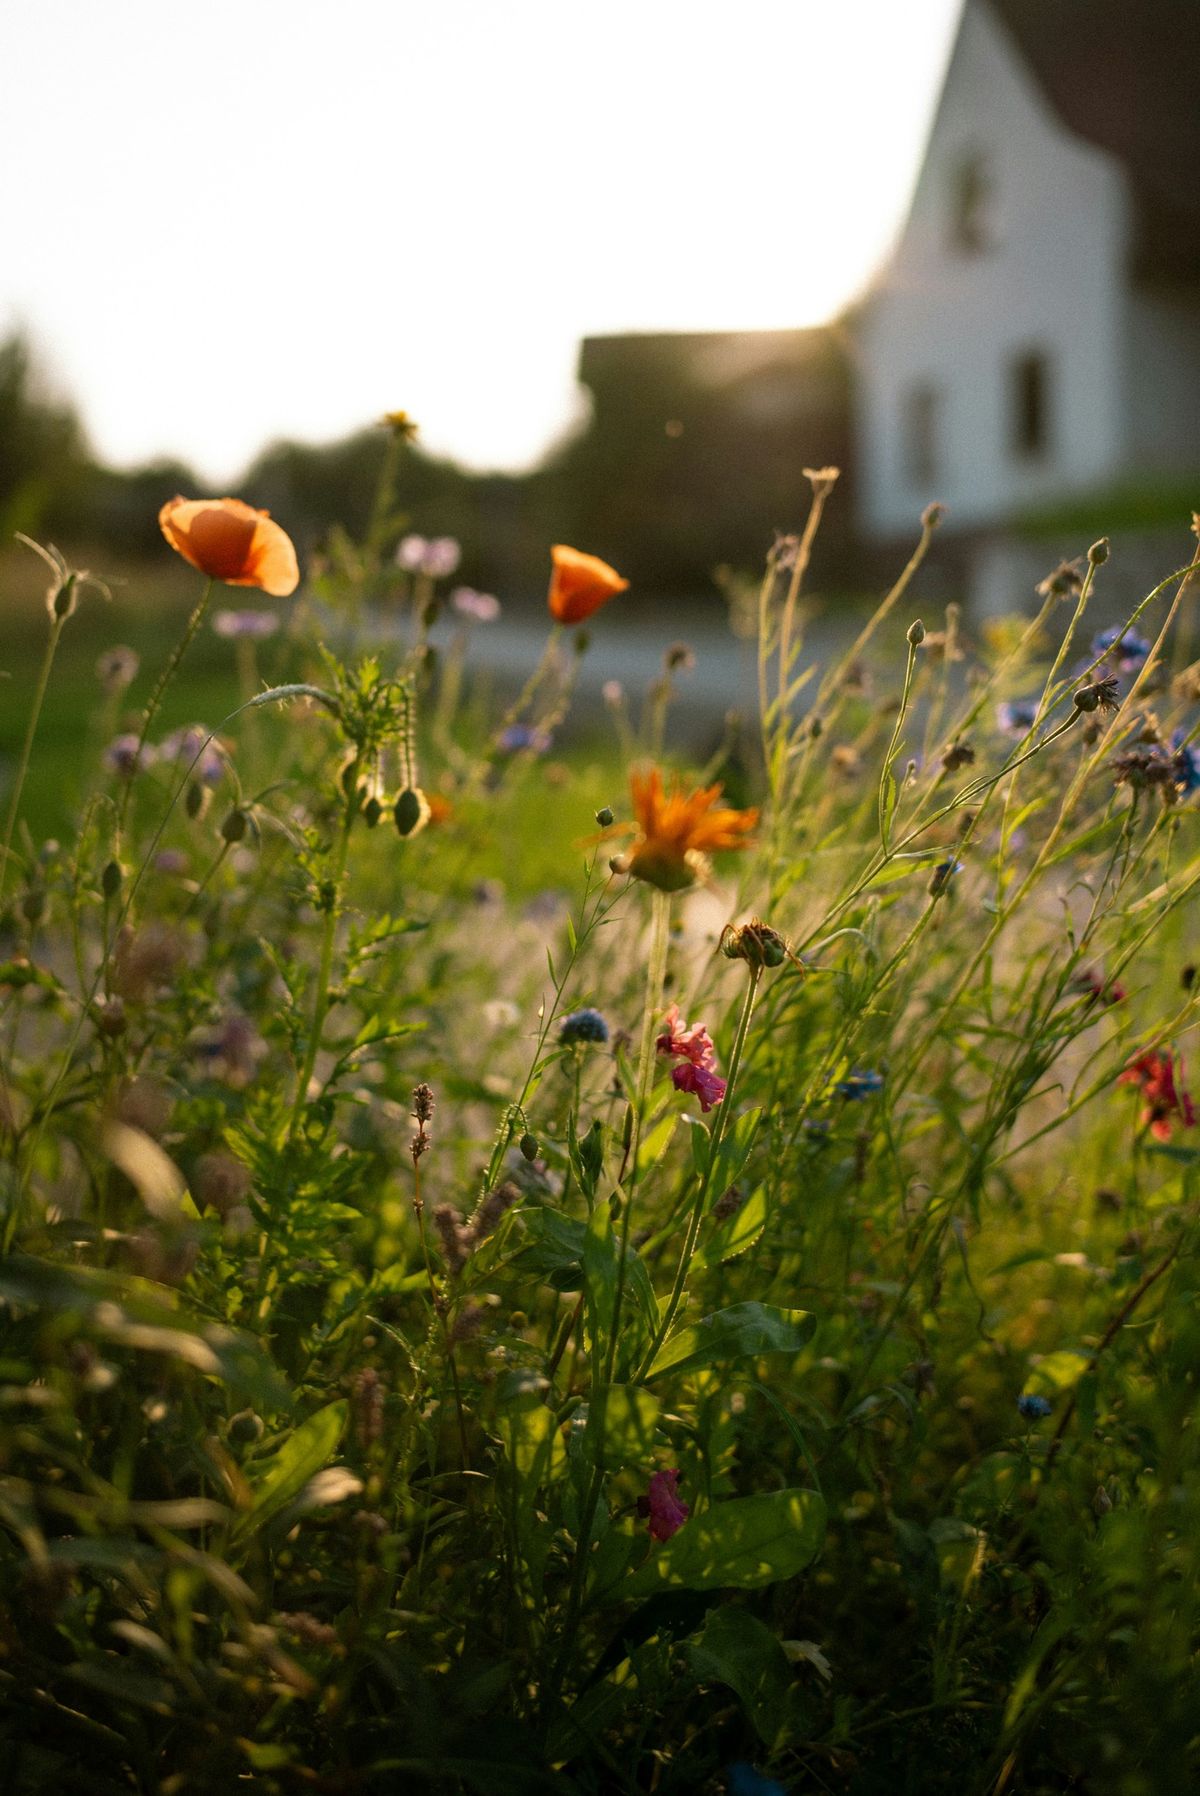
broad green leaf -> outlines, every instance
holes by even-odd
[[[496,1425],[523,1496],[529,1497],[557,1473],[565,1456],[565,1447],[553,1413],[535,1392],[522,1392],[506,1403],[499,1413]]]
[[[638,1156],[639,1175],[644,1176],[665,1154],[680,1120],[680,1112],[671,1109],[643,1138],[639,1147]]]
[[[762,1235],[767,1219],[766,1187],[758,1186],[731,1216],[719,1222],[712,1221],[710,1213],[708,1229],[697,1256],[699,1263],[711,1267],[738,1257],[749,1249]]]
[[[596,1424],[600,1430],[600,1455],[603,1464],[610,1469],[617,1470],[645,1463],[651,1455],[660,1405],[656,1397],[639,1386],[615,1384],[601,1390],[594,1401],[597,1409]]]
[[[1091,1356],[1078,1350],[1062,1349],[1044,1356],[1032,1370],[1025,1386],[1026,1393],[1051,1397],[1073,1389],[1092,1363]]]
[[[744,1608],[730,1602],[713,1611],[699,1637],[683,1649],[692,1670],[700,1681],[719,1681],[734,1690],[759,1737],[768,1748],[773,1747],[786,1726],[789,1702],[795,1691],[794,1674],[778,1636]]]
[[[783,1310],[752,1301],[724,1309],[675,1331],[662,1346],[647,1375],[651,1379],[703,1366],[717,1365],[776,1352],[799,1353],[814,1331],[816,1318],[804,1310]]]
[[[327,1405],[310,1416],[287,1436],[283,1444],[268,1460],[248,1469],[253,1495],[253,1507],[239,1519],[233,1530],[234,1540],[243,1540],[278,1515],[297,1497],[315,1474],[323,1468],[336,1450],[347,1421],[348,1403],[343,1399]]]
[[[692,1589],[759,1588],[796,1575],[812,1561],[823,1543],[826,1512],[824,1502],[814,1490],[788,1489],[723,1502],[697,1516],[692,1516],[668,1542],[654,1546],[649,1558],[617,1588],[621,1598],[643,1596],[664,1588],[681,1587]]]
[[[710,1188],[715,1199],[736,1182],[744,1167],[754,1143],[761,1119],[762,1110],[757,1108],[737,1116],[727,1129],[720,1143],[710,1174]]]

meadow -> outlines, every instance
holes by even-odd
[[[178,646],[127,645],[133,615],[43,549],[42,661],[5,694],[12,759],[1,867],[0,1744],[13,1793],[622,1792],[1152,1796],[1197,1782],[1197,1127],[1187,1068],[1196,1029],[1200,664],[1188,662],[1195,540],[1115,631],[1094,629],[1109,560],[1103,539],[1048,575],[1024,614],[969,635],[958,612],[920,615],[940,517],[929,509],[905,567],[845,652],[819,667],[805,653],[805,571],[836,474],[817,470],[796,533],[769,547],[761,581],[730,596],[758,637],[759,715],[717,737],[706,765],[683,764],[687,650],[664,631],[663,669],[646,694],[611,694],[607,739],[561,748],[582,655],[637,591],[589,554],[554,551],[545,652],[511,699],[469,676],[471,633],[506,628],[494,599],[455,585],[453,554],[402,516],[403,417],[364,539],[335,535],[295,596],[284,532],[214,501],[164,514],[163,589],[181,609]]]

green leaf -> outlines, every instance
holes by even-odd
[[[758,1186],[732,1215],[719,1222],[710,1221],[710,1230],[697,1255],[697,1260],[702,1265],[712,1267],[735,1258],[746,1252],[762,1236],[767,1220],[767,1199],[765,1187]]]
[[[595,1422],[600,1431],[600,1458],[605,1467],[614,1470],[637,1466],[646,1462],[651,1457],[660,1405],[657,1398],[639,1386],[615,1384],[600,1389],[595,1400],[596,1412]]]
[[[783,1310],[752,1301],[727,1308],[675,1331],[662,1346],[649,1371],[648,1379],[705,1366],[717,1365],[776,1352],[799,1353],[812,1335],[817,1319],[804,1310]]]
[[[790,1489],[726,1501],[688,1520],[668,1542],[654,1548],[649,1559],[617,1587],[621,1599],[645,1595],[670,1586],[695,1589],[758,1588],[797,1575],[814,1559],[824,1539],[826,1513],[824,1501],[814,1490]]]
[[[565,1456],[565,1447],[553,1413],[536,1392],[522,1391],[507,1402],[497,1417],[497,1429],[523,1495],[531,1497],[538,1487],[547,1483],[559,1469]]]
[[[238,1541],[244,1540],[278,1515],[297,1497],[308,1482],[328,1461],[337,1449],[348,1417],[348,1403],[343,1398],[320,1409],[289,1434],[278,1451],[257,1466],[249,1468],[254,1506],[235,1523],[233,1538]]]
[[[710,1188],[717,1197],[736,1182],[745,1165],[757,1134],[762,1114],[761,1109],[756,1109],[738,1115],[727,1128],[719,1146],[710,1174]]]
[[[713,1611],[698,1639],[684,1649],[686,1657],[697,1680],[723,1683],[733,1690],[764,1745],[773,1747],[787,1724],[788,1707],[795,1690],[793,1671],[778,1636],[744,1608],[728,1603]]]
[[[1026,1393],[1051,1397],[1072,1389],[1092,1364],[1091,1356],[1078,1350],[1062,1349],[1044,1356],[1032,1370],[1025,1386]]]

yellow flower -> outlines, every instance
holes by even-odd
[[[707,853],[742,848],[758,820],[757,809],[713,808],[723,789],[719,783],[685,796],[676,779],[670,792],[665,792],[661,772],[655,767],[643,773],[631,772],[631,788],[638,838],[622,866],[627,873],[669,892],[687,888],[707,871]]]
[[[161,507],[158,520],[168,543],[190,564],[209,577],[234,586],[255,587],[275,597],[290,596],[300,581],[295,549],[289,537],[264,511],[256,510],[238,499],[186,500],[178,496]]]
[[[383,426],[391,429],[395,435],[405,441],[412,441],[418,433],[418,424],[404,409],[385,412],[378,422]]]

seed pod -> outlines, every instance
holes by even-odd
[[[539,1151],[539,1143],[536,1137],[526,1131],[520,1138],[518,1144],[519,1150],[525,1160],[531,1163],[537,1159]]]
[[[123,869],[118,861],[112,859],[104,867],[101,877],[101,889],[105,898],[110,900],[116,896],[120,890],[123,882]]]
[[[402,839],[408,839],[420,832],[427,825],[431,813],[428,800],[419,787],[409,786],[397,798],[394,809],[394,819],[397,830]]]
[[[220,834],[227,843],[233,844],[242,840],[247,832],[248,818],[246,812],[239,807],[235,807],[226,817],[221,825]]]

